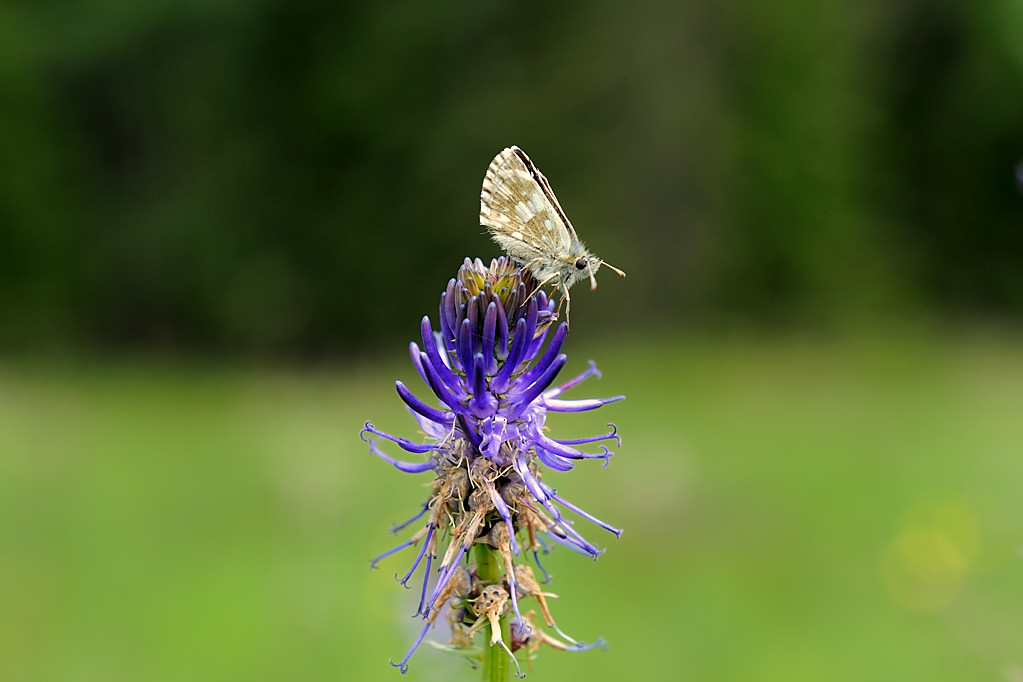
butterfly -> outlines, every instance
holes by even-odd
[[[569,288],[581,279],[589,277],[592,291],[597,285],[595,274],[603,264],[624,278],[626,274],[587,250],[559,204],[547,180],[523,151],[514,145],[500,152],[491,163],[484,178],[481,194],[480,224],[487,227],[493,240],[540,282],[539,288],[551,282],[560,289],[567,304],[566,318],[570,309]]]

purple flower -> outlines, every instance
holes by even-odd
[[[602,444],[592,453],[576,447],[603,441],[621,442],[612,423],[609,433],[578,439],[555,439],[545,434],[546,413],[589,411],[624,397],[567,401],[560,396],[590,376],[601,376],[592,361],[588,369],[562,385],[552,386],[568,359],[560,352],[569,330],[566,322],[555,326],[554,304],[527,273],[502,256],[489,265],[467,259],[441,296],[437,330],[425,316],[421,324],[421,345],[411,342],[409,349],[413,365],[434,394],[437,403],[420,400],[399,380],[396,389],[428,440],[416,442],[381,431],[367,421],[361,435],[369,442],[371,451],[400,470],[411,473],[435,472],[430,497],[414,517],[394,530],[398,532],[425,516],[425,524],[407,541],[372,560],[373,567],[381,558],[421,542],[413,567],[399,580],[404,586],[423,567],[420,603],[415,615],[425,620],[420,636],[397,667],[406,673],[407,663],[446,603],[452,606],[453,647],[470,648],[472,635],[487,621],[494,623],[509,605],[515,616],[511,646],[531,650],[543,643],[575,651],[590,647],[566,636],[556,626],[531,569],[515,560],[530,553],[542,571],[538,555],[557,543],[595,559],[603,552],[583,537],[563,515],[563,507],[619,536],[622,532],[571,504],[541,479],[542,467],[567,472],[580,460],[601,459],[605,465],[613,454]],[[493,546],[503,559],[504,574],[498,590],[481,580],[464,558],[475,543]],[[568,643],[541,632],[532,636],[534,613],[521,614],[519,600],[532,596],[538,599],[546,626],[554,628]],[[381,441],[391,441],[407,452],[426,455],[424,462],[405,462],[382,452]],[[448,541],[431,589],[430,578],[441,538]]]

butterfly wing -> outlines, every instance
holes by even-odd
[[[536,181],[540,185],[545,196],[551,206],[555,211],[569,234],[568,244],[573,240],[578,240],[578,236],[574,228],[559,203],[548,181],[531,160],[520,148],[514,146],[510,148],[516,155]]]
[[[575,233],[557,201],[546,179],[536,168],[526,154],[516,147],[509,147],[496,156],[488,168],[482,187],[480,223],[488,228],[494,240],[514,258],[522,262],[529,262],[556,254],[560,255],[569,253]]]

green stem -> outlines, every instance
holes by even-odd
[[[505,682],[509,679],[512,667],[512,663],[507,652],[499,645],[491,646],[492,626],[488,624],[485,629],[486,638],[482,645],[483,652],[482,663],[483,678],[484,682]],[[481,582],[496,582],[502,579],[501,559],[494,549],[483,543],[478,543],[476,549],[477,574]],[[508,643],[509,631],[509,625],[506,618],[502,615],[500,622],[502,640]]]

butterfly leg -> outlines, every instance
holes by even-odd
[[[571,302],[568,285],[563,282],[561,284],[562,295],[560,302],[559,300],[558,313],[560,313],[561,304],[565,302],[566,308],[566,313],[565,320],[570,326],[570,312]]]

